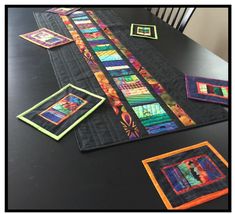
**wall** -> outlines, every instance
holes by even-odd
[[[228,60],[228,8],[197,8],[184,31],[184,34],[208,49],[225,60]]]
[[[184,31],[185,36],[186,35],[204,47],[208,49],[225,60],[228,60],[228,8],[196,8],[194,13]],[[168,8],[164,17],[164,21],[166,21],[168,15],[169,15],[171,8]],[[175,9],[169,22],[172,23],[174,15],[175,15],[177,10]],[[163,14],[164,8],[160,8],[159,17]],[[156,13],[157,8],[152,8],[152,13]],[[174,26],[176,27],[179,19],[178,17]],[[183,7],[180,11],[179,16],[183,13]]]

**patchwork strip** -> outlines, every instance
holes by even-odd
[[[167,92],[164,88],[141,64],[129,50],[118,40],[107,26],[102,21],[102,20],[97,17],[93,11],[89,10],[87,11],[86,11],[89,15],[103,31],[107,36],[119,49],[122,53],[129,61],[133,66],[141,75],[152,87],[154,89],[155,93],[159,95],[165,103],[181,122],[184,126],[189,126],[197,124],[193,121],[193,120],[173,99]]]
[[[121,101],[117,93],[113,87],[111,85],[103,72],[99,66],[96,62],[89,50],[86,47],[83,41],[80,36],[74,28],[72,24],[67,16],[60,16],[65,25],[73,38],[79,50],[83,55],[83,56],[87,63],[97,80],[100,86],[105,93],[108,98],[109,102],[113,109],[116,115],[120,118],[120,122],[127,135],[131,140],[136,139],[140,137],[140,131],[135,122],[127,111],[125,107]],[[81,14],[81,11],[77,11],[76,14]]]
[[[126,98],[128,102],[131,106],[136,105],[148,103],[153,102],[157,101],[156,100],[148,90],[138,78],[136,75],[132,75],[128,76],[124,76],[116,78],[113,79]]]
[[[87,101],[83,99],[82,98],[70,93],[56,103],[51,106],[47,109],[39,114],[39,116],[40,116],[46,120],[56,125],[58,125],[68,118],[76,112],[82,107],[87,104],[88,101]]]
[[[137,115],[140,119],[142,124],[146,127],[147,132],[150,134],[159,134],[157,133],[173,130],[177,128],[177,127],[175,123],[171,121],[171,119],[168,115],[160,105],[159,103],[151,103],[153,104],[149,104],[140,106],[133,107],[133,109]]]
[[[113,78],[114,81],[130,105],[130,106],[134,106],[141,105],[149,103],[156,103],[156,99],[143,84],[141,80],[135,75],[126,75],[133,72],[114,48],[112,44],[111,44],[109,40],[105,39],[100,31],[94,34],[98,36],[96,38],[93,33],[89,35],[83,33],[83,35],[90,46],[92,50],[96,49],[94,52],[100,61],[103,65],[107,72],[109,74],[113,77],[119,75],[124,75],[126,76],[121,76]],[[98,50],[99,44],[94,44],[94,41],[107,41],[102,45],[109,47],[109,50],[101,50],[103,51]],[[145,128],[150,135],[152,133],[148,132],[149,128],[158,124],[154,119],[151,124],[142,123]],[[177,128],[176,123],[172,122],[170,117],[165,113],[168,117],[168,121],[171,121],[174,125],[168,130],[168,126],[165,127],[165,129],[158,129],[162,131],[169,131]],[[80,30],[84,30],[87,25],[84,23],[78,23],[78,24],[74,21],[75,17],[73,15],[72,19],[78,28]],[[84,11],[84,16],[87,16],[85,12]],[[89,28],[91,25],[89,23]],[[95,25],[91,27],[93,27],[94,29]],[[81,14],[78,15],[81,17]],[[137,113],[137,117],[139,117]],[[161,121],[164,122],[166,121]],[[98,45],[98,49],[97,46]]]

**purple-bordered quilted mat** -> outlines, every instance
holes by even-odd
[[[228,105],[229,94],[228,81],[221,80],[208,78],[201,77],[191,76],[186,75],[185,77],[187,96],[188,98],[207,102],[220,103],[218,104]]]

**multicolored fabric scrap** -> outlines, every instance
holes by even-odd
[[[187,94],[187,98],[194,99],[209,102],[219,103],[224,105],[228,105],[228,100],[229,92],[228,85],[228,81],[219,80],[215,79],[211,79],[200,77],[190,76],[186,75],[185,78]]]
[[[106,75],[110,75],[130,105],[131,106],[137,106],[149,103],[156,103],[156,99],[144,85],[142,81],[135,75],[133,70],[123,58],[115,49],[113,45],[110,40],[106,39],[102,32],[98,27],[93,24],[86,13],[82,11],[77,11],[71,15],[72,20],[76,25],[85,39],[85,40],[89,45],[86,49],[90,48],[95,54],[105,69]],[[173,130],[177,128],[177,126],[174,121],[173,122],[168,115],[170,121],[173,125],[169,128],[163,124],[164,128],[158,129],[158,133]],[[158,125],[153,123],[152,125],[147,127],[142,122],[148,134],[154,134],[148,130],[153,129],[153,126]],[[93,33],[87,33],[91,29]]]
[[[168,209],[175,209],[179,210],[183,209],[187,209],[219,197],[228,193],[228,163],[209,142],[206,141],[201,143],[150,158],[143,160],[142,162],[155,187],[167,208]]]
[[[158,37],[156,27],[155,25],[136,24],[131,24],[130,35],[130,36],[139,37],[147,38],[152,39],[158,39]]]
[[[77,111],[83,106],[88,103],[87,102],[87,101],[83,99],[82,98],[70,93],[60,100],[54,104],[44,111],[39,114],[42,117],[52,123],[56,125],[57,125],[64,121],[65,120]]]
[[[63,45],[73,41],[73,40],[64,36],[54,32],[46,28],[41,28],[41,29],[28,33],[20,35],[20,37],[21,37],[33,43],[48,49]]]
[[[57,140],[61,138],[74,127],[88,116],[105,101],[105,98],[85,90],[77,87],[71,84],[68,84],[57,92],[53,94],[36,105],[16,117],[31,125],[40,131]]]
[[[45,11],[47,12],[56,13],[62,15],[68,15],[72,13],[73,12],[77,11],[79,8],[65,8],[59,7],[61,8],[52,8],[48,10]]]

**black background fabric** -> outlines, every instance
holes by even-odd
[[[170,157],[168,157],[149,163],[149,165],[153,172],[157,181],[173,207],[176,207],[200,197],[226,188],[228,187],[228,169],[224,164],[207,146],[203,146],[203,147],[198,148],[188,151],[180,153]],[[174,192],[171,186],[161,171],[161,168],[179,162],[183,161],[185,159],[194,157],[199,155],[207,155],[215,164],[226,177],[214,183],[188,191],[188,192],[178,195]]]
[[[71,87],[67,88],[57,95],[53,97],[38,107],[23,116],[45,129],[56,135],[60,134],[68,128],[87,112],[90,110],[97,104],[101,101],[100,99],[83,92],[75,89]],[[39,115],[40,113],[48,108],[60,100],[70,93],[71,93],[75,95],[80,97],[88,102],[72,115],[68,118],[62,122],[60,124],[56,125],[46,120],[40,116]],[[102,108],[102,106],[99,107]]]
[[[129,49],[142,64],[163,86],[166,90],[173,98],[188,114],[196,123],[196,126],[186,127],[181,127],[175,131],[217,122],[222,121],[227,119],[227,112],[219,105],[188,100],[186,94],[184,78],[184,74],[169,64],[165,58],[154,48],[143,39],[135,38],[129,36],[130,28],[124,24],[120,18],[111,10],[94,10],[95,14],[105,23],[117,38],[121,41],[123,45]],[[75,128],[79,147],[83,151],[90,150],[112,145],[118,144],[129,141],[121,126],[110,105],[106,102],[106,108],[102,108],[102,111],[98,111],[87,120]],[[97,94],[105,96],[92,72],[89,68],[85,60],[74,43],[72,43],[65,46],[50,50],[49,51],[50,58],[59,84],[63,86],[69,82]],[[56,32],[71,38],[71,36],[61,19],[58,15],[49,13],[35,13],[35,18],[39,27],[46,27]],[[124,98],[122,101],[126,107],[128,103]],[[173,117],[175,117],[173,113],[168,110],[168,113]],[[150,86],[146,83],[149,90],[153,92]],[[134,118],[135,116],[133,112],[129,112]],[[151,135],[146,135],[141,138],[150,136]]]

